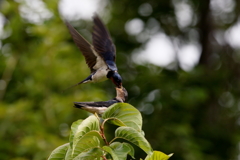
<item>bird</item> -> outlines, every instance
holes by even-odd
[[[96,13],[93,17],[93,24],[94,22],[92,37],[93,44],[91,44],[80,35],[76,30],[70,23],[66,22],[67,27],[76,45],[82,53],[88,66],[89,67],[91,72],[89,76],[85,79],[74,85],[68,88],[70,88],[84,83],[99,82],[104,81],[108,79],[109,79],[114,83],[116,87],[121,88],[122,86],[122,79],[119,73],[115,62],[116,62],[116,50],[115,46],[112,41],[110,34],[105,26],[97,14]]]
[[[107,101],[91,102],[74,102],[74,107],[82,109],[94,114],[95,113],[99,114],[97,115],[102,115],[106,110],[108,107],[116,103],[122,103],[126,101],[128,97],[128,93],[126,89],[123,87],[120,88],[116,87],[115,86],[116,90],[116,94],[117,93],[116,97],[111,100]]]

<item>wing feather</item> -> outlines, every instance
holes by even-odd
[[[104,25],[100,18],[99,18],[97,14],[95,14],[95,15],[93,18],[94,23],[93,32],[93,43],[94,49],[104,60],[108,66],[111,70],[117,70],[116,63],[115,65],[116,57],[116,51],[115,46],[112,41],[111,38],[111,37],[107,29]]]
[[[97,57],[95,56],[93,52],[95,52],[91,49],[93,49],[92,45],[85,40],[74,28],[74,27],[67,22],[66,23],[66,24],[73,39],[73,40],[82,53],[85,58],[87,64],[91,71],[92,72],[96,71],[95,70],[93,67],[95,66]]]

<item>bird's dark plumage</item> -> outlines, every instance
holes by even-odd
[[[79,49],[82,53],[86,60],[86,62],[92,73],[93,72],[96,70],[94,69],[93,68],[96,63],[96,60],[97,58],[94,54],[93,52],[92,45],[87,42],[88,41],[84,39],[68,22],[66,22],[66,24],[75,43]]]
[[[102,56],[105,61],[110,69],[110,70],[115,71],[117,70],[116,64],[114,63],[116,59],[116,51],[115,46],[112,41],[111,38],[111,37],[108,31],[100,19],[96,14],[93,18],[94,22],[95,26],[94,24],[92,39],[93,37],[93,44],[94,48],[98,54],[99,53]]]

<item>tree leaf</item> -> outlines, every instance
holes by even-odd
[[[77,141],[78,142],[79,139],[84,135],[89,132],[94,130],[98,131],[100,130],[99,127],[99,122],[98,118],[94,115],[92,115],[90,116],[84,120],[77,126],[77,122],[75,125],[74,123],[74,132],[75,132],[72,142],[73,140],[73,146],[75,141],[75,146]]]
[[[130,151],[128,154],[134,159],[135,159],[134,154],[135,152],[133,146],[131,144],[123,142],[125,143],[123,143],[124,145],[129,147]]]
[[[69,146],[69,143],[67,143],[58,147],[54,150],[53,150],[48,159],[49,160],[60,160],[64,159]]]
[[[99,148],[93,148],[88,151],[86,152],[83,152],[73,159],[76,160],[98,160],[102,159],[101,157],[103,154],[103,150],[102,150]]]
[[[70,144],[66,153],[65,158],[64,160],[72,160],[73,159],[72,154],[72,147],[70,147]]]
[[[142,118],[141,114],[136,108],[129,104],[125,103],[116,103],[111,106],[103,113],[102,118],[108,121],[113,124],[117,125],[118,126],[126,126],[131,127],[135,129],[140,132],[142,127]]]
[[[130,127],[125,127],[125,126],[123,127],[119,127],[115,132],[115,137],[114,141],[117,138],[121,138],[126,140],[136,145],[146,152],[147,154],[151,154],[152,153],[152,149],[150,145],[143,135],[141,133]]]
[[[148,155],[145,159],[146,160],[167,160],[174,154],[167,155],[162,152],[158,151],[153,151],[153,153]]]
[[[73,154],[72,152],[73,158],[74,158],[80,154],[80,153],[85,152],[90,149],[103,146],[104,144],[104,142],[101,136],[100,136],[99,132],[95,131],[91,131],[89,132],[84,135],[79,139],[78,139],[75,141],[73,141]]]
[[[107,146],[103,146],[103,149],[110,154],[113,160],[120,160],[113,150],[111,150],[113,149]]]
[[[80,119],[80,120],[73,122],[71,126],[71,132],[70,133],[69,140],[71,148],[72,148],[73,138],[77,131],[78,127],[82,122],[83,120]]]
[[[130,144],[123,142],[125,143],[116,142],[114,142],[110,144],[110,146],[118,157],[119,159],[120,160],[124,160],[126,159],[128,154],[134,158],[134,149]]]

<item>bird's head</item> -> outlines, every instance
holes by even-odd
[[[122,86],[122,79],[120,75],[117,71],[111,71],[109,72],[107,77],[112,80],[113,83],[119,88],[123,87]]]

